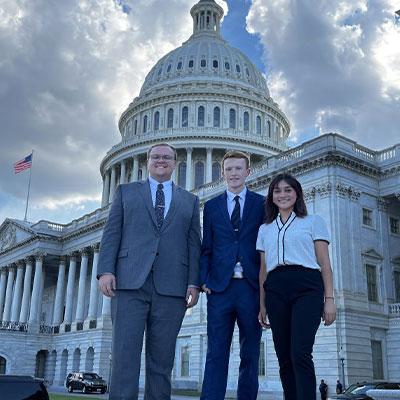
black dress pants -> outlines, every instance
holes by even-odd
[[[320,271],[295,265],[280,266],[268,273],[264,286],[266,294],[266,309],[271,327],[275,349],[279,363],[281,380],[286,400],[316,400],[316,381],[312,353],[316,333],[320,323],[323,311],[324,295],[323,281]]]

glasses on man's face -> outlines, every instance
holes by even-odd
[[[165,161],[170,161],[174,160],[174,156],[169,155],[151,154],[149,157],[151,160],[156,161],[162,160]]]

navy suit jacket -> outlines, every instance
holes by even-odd
[[[200,282],[215,292],[221,292],[226,289],[233,275],[235,263],[240,259],[244,276],[257,290],[259,286],[260,255],[256,249],[256,242],[259,228],[264,221],[264,196],[247,190],[244,207],[239,233],[235,232],[232,226],[227,208],[227,196],[226,192],[206,202],[204,207],[203,222],[203,238],[200,265]]]

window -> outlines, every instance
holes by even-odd
[[[390,232],[393,234],[399,234],[400,232],[400,220],[398,218],[390,217]]]
[[[250,75],[249,70],[246,66],[245,72],[246,70],[246,74],[249,79]]]
[[[172,66],[170,63],[167,68],[167,69],[168,74],[171,70]]]
[[[177,70],[181,70],[182,68],[182,61],[179,61],[177,66]]]
[[[261,135],[262,131],[261,122],[261,118],[262,117],[258,116],[256,118],[256,133],[259,135]]]
[[[268,131],[268,137],[271,138],[271,123],[268,119],[267,123]]]
[[[138,122],[136,119],[134,122],[134,133],[136,136],[137,132]]]
[[[384,379],[383,368],[382,342],[380,341],[375,340],[371,340],[372,357],[373,375],[373,379]]]
[[[395,300],[396,303],[400,303],[400,271],[394,271],[394,278]]]
[[[236,111],[234,109],[230,109],[229,116],[229,128],[234,129],[236,129]]]
[[[363,217],[363,225],[368,226],[373,226],[372,215],[372,210],[365,208],[362,209]]]
[[[213,60],[213,68],[217,69],[218,67],[218,60]]]
[[[265,349],[265,343],[262,339],[261,341],[260,344],[260,348],[259,367],[259,376],[266,376],[266,368]]]
[[[188,107],[186,106],[182,108],[182,127],[188,127]]]
[[[215,181],[221,178],[221,167],[219,162],[214,162],[212,165],[212,181]]]
[[[143,121],[143,133],[146,133],[147,131],[147,127],[148,119],[147,115],[145,115]]]
[[[249,131],[249,114],[246,110],[246,112],[244,112],[244,131]]]
[[[203,68],[207,67],[206,66],[206,60],[204,59],[202,59],[200,63],[200,66]]]
[[[230,66],[229,62],[225,62],[225,68],[226,70],[230,70]]]
[[[160,77],[162,72],[162,66],[161,66],[158,71],[158,77]]]
[[[0,356],[0,374],[6,374],[6,359],[4,357]]]
[[[193,68],[194,66],[194,60],[190,60],[188,64],[189,69],[190,68]]]
[[[178,186],[185,188],[186,186],[186,162],[182,162],[179,164],[178,173]]]
[[[195,188],[197,188],[204,184],[204,163],[201,161],[197,161],[195,164]]]
[[[167,118],[167,128],[173,128],[173,124],[174,112],[172,108],[171,107],[168,111]]]
[[[219,107],[215,107],[214,109],[213,118],[213,127],[220,127],[220,109]]]
[[[154,116],[154,131],[159,130],[159,119],[160,113],[157,111]]]
[[[190,346],[186,345],[181,347],[181,377],[188,377],[190,376],[189,371],[190,368],[189,359],[190,354],[189,347]]]
[[[198,109],[198,126],[200,127],[204,127],[205,119],[205,110],[204,106],[200,106]]]
[[[236,72],[238,73],[242,72],[241,71],[239,64],[236,64]]]
[[[368,300],[372,302],[378,302],[378,298],[377,281],[376,266],[367,264],[366,267],[367,284],[368,294]]]

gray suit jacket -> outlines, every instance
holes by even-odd
[[[154,283],[158,294],[185,297],[188,285],[199,286],[200,228],[199,201],[196,196],[174,185],[170,207],[161,229],[158,229],[148,181],[143,181],[119,185],[116,191],[107,222],[104,229],[100,247],[98,267],[98,276],[105,273],[113,273],[116,277],[117,289],[138,289],[143,285],[151,269],[153,269]]]

